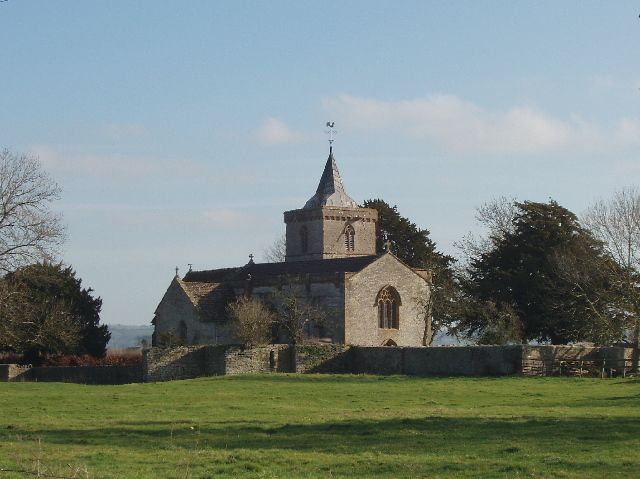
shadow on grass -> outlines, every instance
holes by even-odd
[[[468,453],[471,444],[476,449],[487,448],[514,452],[526,447],[545,448],[551,451],[573,447],[605,446],[611,451],[619,446],[627,448],[632,444],[634,449],[640,448],[640,419],[626,418],[535,418],[499,419],[431,417],[372,420],[353,420],[308,424],[286,424],[273,427],[273,423],[225,421],[196,424],[188,421],[165,424],[159,421],[121,423],[117,426],[89,429],[54,429],[24,430],[14,427],[0,431],[0,441],[34,440],[39,438],[48,444],[138,448],[145,451],[151,448],[191,448],[195,446],[220,449],[285,449],[329,453],[354,454],[374,450],[389,454]]]

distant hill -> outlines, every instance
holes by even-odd
[[[140,346],[144,339],[150,346],[151,342],[151,336],[153,332],[153,326],[149,325],[131,325],[109,324],[108,327],[111,334],[111,338],[107,346],[108,349],[122,349],[132,347]]]
[[[108,349],[122,349],[132,347],[140,346],[142,340],[146,340],[149,346],[151,343],[151,336],[153,332],[153,326],[149,325],[130,325],[110,324],[108,326],[111,333],[111,339],[108,344]],[[467,343],[458,341],[455,337],[448,336],[443,332],[438,332],[435,337],[433,343],[434,346],[463,345]]]
[[[445,331],[441,331],[435,334],[433,341],[433,346],[461,346],[468,345],[468,341],[459,341],[456,337],[447,335]]]

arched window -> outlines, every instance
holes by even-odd
[[[353,252],[355,248],[355,230],[352,225],[350,225],[350,224],[346,226],[344,236],[345,234],[345,250],[348,252]]]
[[[308,230],[306,226],[307,225],[303,225],[300,230],[300,238],[301,250],[304,254],[308,252]]]
[[[401,303],[400,297],[396,289],[391,286],[386,286],[378,293],[376,301],[378,309],[379,328],[384,329],[399,329],[399,307]]]

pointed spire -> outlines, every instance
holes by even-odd
[[[308,200],[304,207],[306,209],[327,206],[344,207],[357,207],[357,203],[346,194],[333,153],[331,144],[329,156],[318,186],[315,195]]]

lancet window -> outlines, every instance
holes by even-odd
[[[379,328],[384,329],[399,329],[399,307],[401,303],[399,294],[396,289],[391,286],[386,286],[381,289],[377,296],[378,317],[379,321]]]
[[[350,224],[346,226],[344,236],[345,234],[345,250],[348,252],[353,252],[355,249],[355,230],[352,225],[350,225]]]

